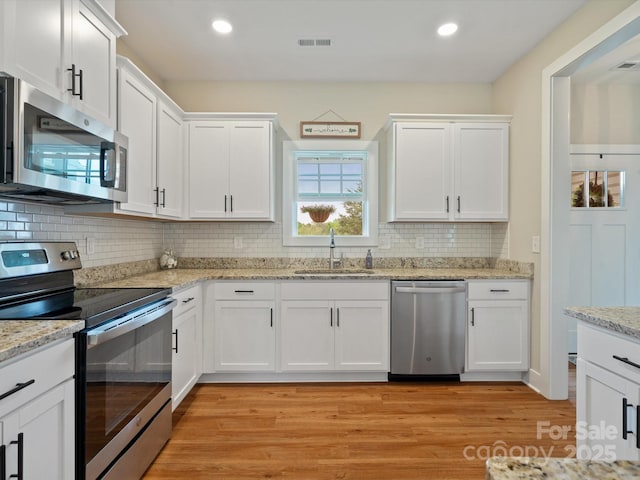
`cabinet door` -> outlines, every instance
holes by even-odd
[[[334,319],[333,303],[328,301],[282,301],[281,306],[280,328],[281,332],[281,370],[286,371],[322,371],[333,370],[334,366]]]
[[[1,65],[0,69],[29,83],[55,98],[62,99],[68,73],[63,69],[65,26],[68,22],[64,18],[64,0],[2,0],[3,15],[2,22],[3,31],[2,35],[5,52],[6,65]],[[65,80],[63,87],[63,76]]]
[[[275,371],[275,335],[274,302],[244,301],[217,301],[214,314],[215,330],[215,345],[214,354],[216,371]]]
[[[74,96],[76,106],[89,115],[110,125],[116,126],[116,87],[115,50],[116,36],[79,0],[73,0],[73,10],[71,30],[72,57],[67,62],[66,68],[71,68],[71,63],[75,64],[77,70],[82,70],[82,98]],[[67,88],[71,88],[70,77]]]
[[[184,313],[173,318],[173,350],[172,373],[172,411],[176,408],[195,384],[199,377],[199,370],[198,366],[199,356],[199,342],[202,340],[198,334],[198,325],[199,317],[197,307],[191,309]]]
[[[448,124],[422,123],[399,123],[395,125],[395,153],[393,177],[393,190],[394,220],[448,220],[453,200],[450,195],[450,158],[451,128]]]
[[[364,370],[387,371],[389,363],[389,321],[388,302],[378,301],[340,301],[335,304],[336,313],[335,336],[335,366],[337,370]]]
[[[467,371],[524,371],[528,369],[529,351],[528,334],[528,301],[507,300],[489,301],[469,301],[468,306],[467,343]]]
[[[129,138],[127,179],[128,197],[127,203],[120,204],[120,209],[129,212],[153,215],[156,210],[155,204],[156,166],[155,158],[156,154],[156,98],[153,92],[122,68],[119,72],[119,112],[118,129]]]
[[[579,358],[577,366],[576,388],[577,402],[576,418],[577,422],[576,441],[577,446],[576,457],[580,459],[607,460],[640,460],[640,449],[636,448],[637,435],[640,435],[636,408],[640,402],[640,386],[596,365]],[[623,398],[631,405],[627,409],[627,423],[623,425]],[[628,430],[627,439],[623,438],[623,430]]]
[[[70,379],[36,398],[0,420],[0,432],[5,449],[7,478],[17,476],[19,466],[18,448],[21,441],[23,450],[22,467],[24,480],[39,480],[43,479],[60,480],[67,480],[74,477],[74,381]]]
[[[194,218],[217,218],[222,219],[227,217],[227,212],[230,208],[230,201],[228,188],[229,180],[229,126],[224,122],[202,121],[200,122],[191,122],[189,126],[189,217]]]
[[[454,201],[454,218],[460,220],[508,220],[508,140],[509,126],[501,123],[469,123],[454,125]]]
[[[176,112],[160,100],[157,105],[157,184],[159,198],[158,215],[180,219],[183,214],[183,184],[184,178],[183,173],[185,169],[183,163],[183,124],[180,113]]]
[[[272,173],[271,138],[271,122],[233,122],[230,127],[229,176],[230,211],[233,218],[268,220],[272,218]]]

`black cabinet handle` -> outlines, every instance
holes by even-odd
[[[79,92],[78,97],[79,95],[80,100],[83,100],[83,71],[81,68],[79,71],[79,75],[80,85]]]
[[[493,293],[508,293],[511,291],[508,289],[490,289],[490,292]]]
[[[273,308],[271,308],[270,311],[270,327],[273,328]]]
[[[0,400],[1,400],[25,388],[30,385],[34,384],[36,379],[32,379],[28,381],[21,383],[17,383],[15,387],[12,389],[0,395]]]
[[[161,206],[164,208],[166,208],[166,190],[164,187],[162,190],[162,202]]]
[[[183,302],[181,303],[186,304],[194,300],[194,297],[190,297],[181,301]]]
[[[177,354],[178,352],[178,338],[179,340],[178,333],[178,329],[177,329],[171,334],[175,335],[175,347],[171,349]]]
[[[233,210],[233,197],[234,196],[230,195],[230,211],[232,214]]]
[[[640,405],[639,405],[637,406],[636,407],[636,447],[640,449]]]
[[[330,308],[330,326],[333,327],[333,308]]]
[[[224,200],[224,211],[226,214],[227,210],[227,196],[225,193]]]
[[[613,358],[624,363],[640,369],[640,364],[634,362],[629,360],[628,357],[622,357],[615,355],[613,355]]]
[[[460,198],[462,197],[458,196],[457,199],[457,212],[460,213],[461,209],[461,202]]]
[[[234,293],[238,293],[253,294],[254,292],[254,290],[235,290]]]
[[[450,208],[449,205],[449,197],[447,194],[446,199],[446,213],[449,213]]]
[[[0,445],[0,480],[4,480],[6,477],[6,446],[4,445]]]
[[[627,411],[627,407],[632,405],[628,403],[627,399],[623,397],[622,402],[622,437],[625,441],[627,438],[627,434],[633,432],[632,430],[628,430],[627,425],[628,416]]]
[[[71,88],[66,90],[71,92],[72,96],[79,96],[81,101],[83,98],[83,89],[82,85],[83,81],[83,71],[79,69],[79,73],[76,73],[76,65],[72,64],[71,68],[67,69],[68,72],[71,72]],[[79,81],[80,85],[79,94],[76,90],[76,78],[79,78],[80,82]]]
[[[337,324],[336,322],[337,327],[340,327],[340,316],[339,311],[340,313],[339,306],[336,310],[337,320],[336,318]]]
[[[158,207],[159,205],[159,187],[155,187],[157,188],[154,188],[155,198],[154,206]]]
[[[7,478],[15,478],[18,480],[24,480],[23,474],[24,454],[24,433],[18,433],[18,441],[11,441],[10,444],[17,444],[18,448],[18,457],[17,474],[12,474]]]
[[[471,309],[471,326],[475,326],[475,309],[473,306]]]

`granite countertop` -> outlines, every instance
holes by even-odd
[[[76,332],[84,328],[84,321],[74,320],[4,320],[0,322],[0,363],[7,360],[38,347],[59,339],[70,337]]]
[[[127,278],[100,283],[96,286],[108,288],[141,287],[171,288],[175,290],[190,286],[202,280],[328,280],[401,280],[480,279],[531,279],[531,274],[487,268],[402,268],[374,269],[369,273],[362,273],[362,270],[354,270],[355,273],[344,275],[350,269],[339,270],[334,274],[316,274],[312,273],[296,274],[296,270],[311,270],[307,269],[283,268],[259,268],[183,269],[179,268],[172,270],[164,270],[132,276]]]
[[[578,319],[606,329],[610,330],[632,337],[637,340],[640,340],[640,307],[626,306],[624,307],[569,307],[564,310],[565,314]]]
[[[535,480],[539,479],[576,480],[628,480],[640,478],[640,462],[630,461],[601,461],[579,460],[571,458],[538,458],[516,457],[493,457],[487,460],[486,480],[509,480],[524,479]]]

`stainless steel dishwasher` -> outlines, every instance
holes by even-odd
[[[463,372],[465,355],[466,300],[466,282],[462,280],[452,281],[391,281],[391,357],[390,380],[414,379],[418,376],[437,378],[459,379],[459,374]]]

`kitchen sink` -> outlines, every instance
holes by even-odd
[[[293,272],[297,275],[315,275],[338,276],[372,274],[375,272],[373,270],[363,269],[306,269],[302,270],[297,270]]]

